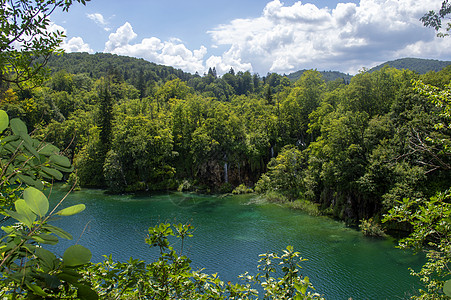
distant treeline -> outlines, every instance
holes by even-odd
[[[430,59],[408,58],[398,59],[393,61],[389,61],[370,69],[370,72],[376,71],[381,69],[386,66],[392,67],[401,70],[406,69],[417,72],[419,74],[425,74],[428,72],[433,71],[437,72],[440,71],[451,64],[451,61],[442,61]]]

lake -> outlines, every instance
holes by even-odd
[[[239,282],[238,275],[248,271],[254,275],[257,271],[258,254],[268,252],[280,252],[291,244],[307,261],[302,264],[302,274],[310,278],[317,291],[328,299],[406,299],[418,290],[419,282],[415,277],[410,276],[408,267],[419,269],[424,261],[424,257],[394,248],[396,244],[393,239],[376,239],[364,237],[362,233],[346,226],[342,223],[323,217],[315,217],[266,202],[256,196],[231,196],[225,197],[184,193],[170,193],[151,195],[106,195],[102,190],[84,190],[71,193],[62,206],[65,207],[80,203],[86,204],[86,210],[78,215],[64,218],[53,223],[71,233],[75,238],[71,241],[62,240],[53,250],[62,255],[65,248],[77,242],[91,250],[93,254],[92,262],[100,262],[104,254],[112,254],[114,260],[126,261],[131,257],[150,261],[156,257],[156,249],[150,249],[144,241],[149,226],[154,226],[162,222],[191,223],[195,229],[194,236],[186,241],[183,253],[192,259],[194,268],[204,268],[206,273],[217,273],[223,281]],[[50,197],[51,203],[55,203],[65,194],[55,189]]]

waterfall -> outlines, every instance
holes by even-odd
[[[274,148],[275,147],[271,146],[271,158],[275,157],[274,156]]]
[[[225,183],[228,183],[228,164],[226,161],[224,164],[224,177]]]

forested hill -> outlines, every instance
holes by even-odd
[[[349,83],[352,77],[352,75],[351,75],[336,71],[320,71],[321,74],[323,78],[326,82],[331,81],[333,81],[339,79],[343,79],[344,82]],[[293,82],[294,82],[298,80],[307,70],[305,68],[304,70],[300,70],[293,73],[291,73],[285,76]]]
[[[106,53],[98,53],[94,54],[82,53],[64,53],[66,54],[51,57],[47,65],[52,71],[53,74],[63,70],[71,74],[78,74],[83,73],[87,74],[92,78],[99,78],[108,74],[120,75],[123,80],[133,83],[144,80],[145,81],[165,82],[179,77],[182,81],[187,81],[194,76],[181,70],[168,66],[159,65],[142,59]]]
[[[451,61],[442,61],[430,59],[408,58],[396,59],[398,60],[389,61],[370,69],[370,73],[381,69],[385,66],[389,66],[395,68],[399,70],[406,69],[416,72],[420,74],[425,74],[428,72],[433,71],[437,72],[441,70],[447,66],[451,64]]]
[[[77,75],[76,81],[83,81],[83,77],[95,80],[108,77],[117,82],[125,82],[135,87],[139,92],[141,98],[155,95],[159,87],[170,81],[178,78],[195,91],[207,97],[212,97],[222,101],[228,101],[235,95],[241,95],[253,93],[261,93],[266,86],[267,98],[279,91],[281,87],[291,85],[290,81],[284,76],[274,73],[269,73],[262,78],[257,74],[252,74],[248,71],[244,72],[236,72],[231,68],[228,73],[218,76],[214,67],[210,68],[206,74],[191,74],[175,68],[149,62],[142,59],[103,53],[90,54],[86,53],[68,53],[61,56],[53,56],[46,65],[51,69],[53,77],[68,74]]]

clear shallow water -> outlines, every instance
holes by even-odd
[[[259,253],[279,251],[292,244],[308,261],[302,264],[302,274],[310,278],[317,291],[329,299],[406,299],[418,289],[418,281],[409,274],[409,267],[419,268],[423,261],[422,257],[394,248],[395,242],[391,240],[370,239],[338,222],[322,217],[312,217],[302,213],[259,201],[255,196],[240,196],[220,197],[181,193],[173,193],[154,195],[106,195],[100,190],[84,190],[72,193],[64,203],[63,207],[81,203],[86,204],[86,210],[78,215],[64,218],[53,223],[74,235],[74,241],[61,240],[54,250],[62,255],[65,248],[77,242],[89,248],[93,254],[93,262],[102,261],[102,255],[111,254],[115,260],[125,261],[132,257],[150,261],[158,254],[144,242],[147,232],[147,228],[166,221],[171,222],[191,223],[195,229],[194,236],[186,241],[183,252],[192,259],[194,268],[205,268],[204,273],[218,273],[222,280],[238,282],[237,276],[247,271],[255,274]],[[53,191],[50,200],[55,204],[64,194],[58,191]]]

